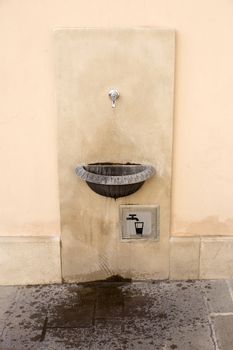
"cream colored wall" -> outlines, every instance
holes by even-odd
[[[58,187],[56,159],[57,150],[56,141],[56,131],[55,86],[53,72],[52,32],[55,27],[106,26],[133,26],[137,25],[175,28],[177,32],[177,46],[176,69],[174,152],[172,211],[172,234],[233,234],[233,216],[232,211],[233,189],[232,173],[233,169],[233,144],[232,140],[233,114],[233,71],[232,67],[233,57],[232,35],[233,29],[233,2],[229,1],[144,0],[118,0],[117,4],[104,0],[88,1],[72,0],[68,1],[54,0],[41,1],[37,0],[7,0],[0,3],[0,37],[1,43],[0,86],[1,92],[0,115],[1,124],[0,133],[1,144],[0,151],[1,166],[0,199],[0,234],[15,235],[21,234],[34,235],[51,235],[59,233]]]
[[[118,0],[116,4],[105,0],[91,1],[67,0],[3,0],[0,4],[0,39],[1,43],[0,86],[1,95],[0,112],[0,155],[1,163],[0,202],[0,235],[59,235],[59,209],[57,169],[56,122],[54,67],[52,48],[52,32],[55,27],[110,26],[154,26],[175,28],[177,32],[174,150],[172,208],[172,233],[186,235],[233,234],[232,200],[233,196],[233,144],[232,139],[233,117],[233,71],[232,67],[233,57],[232,34],[233,30],[233,2],[228,0],[221,1],[153,0]]]

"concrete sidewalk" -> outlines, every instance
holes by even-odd
[[[232,297],[233,281],[221,281],[198,281],[176,282],[172,281],[152,282],[107,282],[89,283],[81,285],[74,284],[8,287],[0,286],[0,350],[62,350],[66,349],[95,350],[127,349],[144,350],[168,350],[172,349],[187,350],[233,350],[233,306]]]

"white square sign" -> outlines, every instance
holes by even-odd
[[[159,205],[121,205],[120,208],[121,230],[121,235],[122,239],[148,239],[159,240]]]

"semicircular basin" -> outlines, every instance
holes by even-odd
[[[81,165],[77,166],[75,170],[77,175],[87,182],[88,186],[95,192],[103,196],[109,197],[116,198],[127,196],[135,192],[142,186],[145,181],[155,174],[155,168],[150,165],[134,164],[126,163],[128,164],[108,163],[93,163],[95,164]]]

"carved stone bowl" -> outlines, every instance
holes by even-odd
[[[153,166],[149,165],[135,164],[126,163],[128,164],[108,163],[93,163],[95,164],[81,165],[77,166],[75,170],[76,174],[80,177],[87,182],[88,186],[95,192],[103,196],[108,197],[117,198],[127,196],[135,192],[142,186],[145,181],[155,174],[155,170]]]

